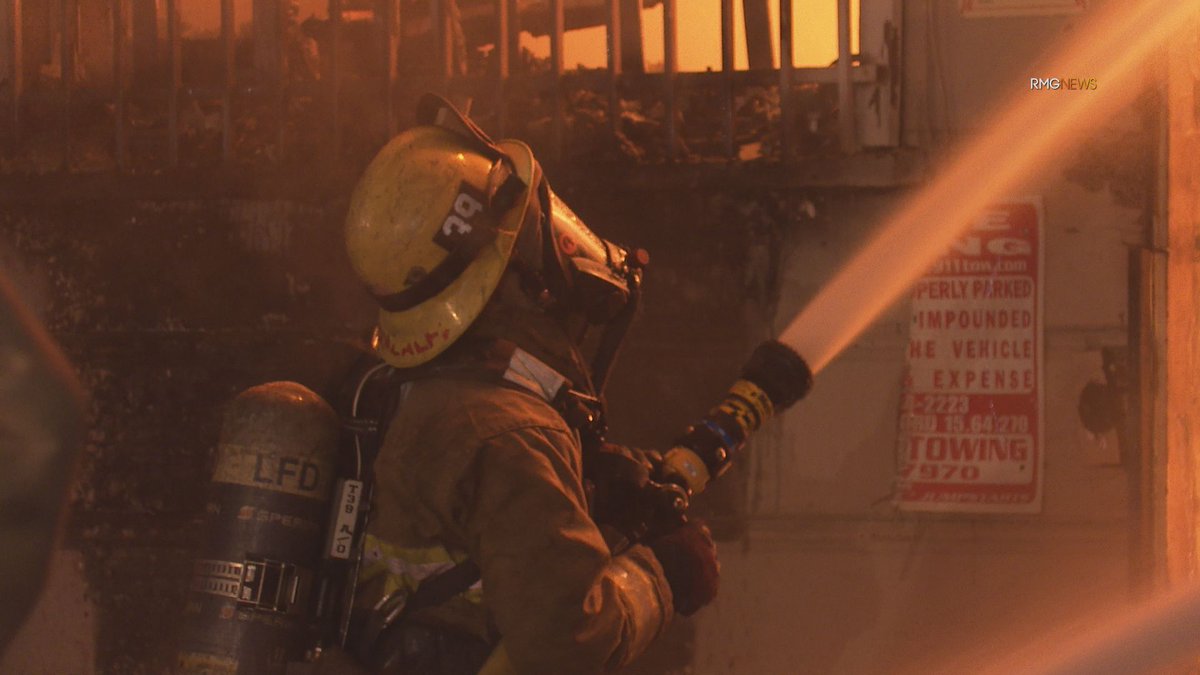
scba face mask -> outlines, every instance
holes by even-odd
[[[616,321],[631,303],[636,303],[643,270],[648,262],[648,254],[640,249],[632,252],[595,234],[543,180],[540,192],[544,212],[549,214],[544,223],[548,263],[560,272],[547,280],[550,290],[564,305],[582,314],[590,325],[603,325]]]
[[[537,188],[539,212],[532,215],[538,222],[526,224],[523,254],[517,260],[538,260],[538,269],[531,275],[534,285],[531,289],[547,311],[558,314],[565,319],[585,323],[578,340],[582,345],[587,326],[603,326],[591,361],[593,389],[602,395],[609,372],[639,307],[642,275],[649,261],[648,253],[640,249],[630,250],[597,236],[542,179]]]

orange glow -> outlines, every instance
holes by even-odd
[[[1141,2],[1110,2],[1071,33],[1057,54],[1045,64],[1031,65],[1029,76],[1095,77],[1099,87],[1093,91],[1030,91],[1027,83],[1007,97],[1012,103],[974,139],[962,147],[937,178],[883,225],[878,234],[820,292],[779,338],[803,355],[817,372],[824,367],[910,286],[990,202],[1025,189],[1049,161],[1135,94],[1139,83],[1139,66],[1183,24],[1188,15],[1197,11],[1196,3],[1173,0],[1149,0]]]
[[[678,2],[678,61],[680,71],[721,70],[720,3],[715,0],[702,1],[688,0]],[[837,0],[793,0],[794,64],[798,67],[827,67],[837,58]],[[606,30],[603,25],[592,28],[570,31],[564,35],[564,59],[566,67],[602,68],[606,66]],[[659,5],[642,11],[644,57],[648,70],[661,70],[663,61],[663,8]],[[743,7],[741,2],[734,2],[734,48],[736,69],[747,69]],[[771,18],[774,64],[779,64],[778,22],[779,1],[770,0],[768,12]],[[527,34],[522,34],[522,44],[537,56],[546,56],[549,51],[549,37],[533,38]],[[859,46],[859,0],[851,0],[851,51],[857,53]]]
[[[721,64],[720,23],[720,3],[715,0],[678,0],[679,66],[682,71],[720,70]],[[793,0],[793,13],[795,65],[799,67],[828,67],[837,57],[836,0]],[[568,69],[577,67],[602,68],[606,66],[606,30],[603,25],[590,28],[569,31],[564,34],[564,61]],[[181,21],[188,36],[214,36],[220,32],[220,3],[210,0],[180,0]],[[661,69],[663,58],[663,8],[659,5],[642,11],[645,61],[651,70]],[[746,69],[747,63],[742,2],[734,2],[735,69]],[[299,0],[298,19],[327,17],[328,0]],[[252,20],[252,0],[234,0],[235,18],[240,33],[246,31]],[[549,36],[534,37],[523,32],[520,43],[537,56],[544,57],[549,54]],[[775,66],[779,62],[778,25],[779,0],[769,0]],[[858,21],[860,0],[851,0],[851,50],[857,53],[859,41]]]

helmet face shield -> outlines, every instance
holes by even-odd
[[[590,324],[605,324],[614,320],[630,301],[633,285],[640,274],[639,267],[630,266],[631,259],[628,251],[620,246],[599,237],[547,186],[548,200],[548,230],[554,254],[565,279],[565,302],[585,315]]]
[[[640,249],[631,251],[598,236],[555,194],[544,180],[540,184],[540,201],[543,212],[542,221],[544,264],[555,272],[544,277],[558,304],[569,313],[582,317],[590,324],[604,326],[592,358],[592,384],[597,395],[602,395],[611,369],[630,326],[638,311],[642,273],[649,261],[648,253]]]

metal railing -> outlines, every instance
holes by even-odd
[[[334,157],[343,157],[346,129],[359,123],[347,117],[347,77],[359,83],[353,94],[386,110],[377,140],[394,135],[401,121],[402,89],[424,78],[432,88],[465,93],[476,101],[491,102],[485,125],[500,136],[512,131],[514,119],[508,108],[518,85],[542,93],[549,104],[551,155],[559,159],[569,143],[566,100],[568,90],[589,90],[607,103],[607,122],[613,135],[620,131],[622,96],[631,92],[658,99],[663,109],[661,128],[664,160],[679,161],[681,90],[709,92],[722,103],[707,114],[720,117],[721,159],[733,162],[738,156],[735,92],[749,86],[777,88],[779,115],[775,123],[781,161],[796,158],[797,87],[836,87],[837,146],[842,154],[856,151],[855,84],[877,81],[878,67],[856,62],[850,48],[850,0],[838,0],[839,57],[835,67],[803,68],[793,66],[792,0],[780,0],[777,21],[781,59],[779,69],[734,70],[734,1],[720,1],[721,71],[679,72],[678,45],[678,0],[662,0],[664,57],[662,73],[622,73],[622,0],[604,0],[607,61],[606,69],[569,71],[564,68],[564,0],[549,0],[549,68],[540,73],[517,73],[512,66],[522,17],[516,0],[492,0],[490,23],[496,31],[486,73],[456,73],[447,1],[429,0],[424,22],[432,27],[434,77],[400,60],[397,53],[410,32],[402,30],[400,0],[373,0],[371,18],[378,41],[376,75],[367,78],[342,61],[347,47],[343,0],[329,0],[327,51],[321,48],[321,77],[304,88],[289,81],[281,3],[274,14],[275,71],[251,85],[239,81],[235,0],[220,0],[219,50],[222,74],[217,89],[184,85],[185,40],[180,27],[180,0],[165,0],[165,83],[148,87],[131,81],[126,55],[130,18],[123,0],[112,2],[112,88],[108,95],[90,90],[87,99],[111,105],[112,153],[117,170],[133,168],[130,110],[134,96],[164,108],[165,167],[180,166],[183,108],[198,99],[219,100],[220,160],[231,163],[238,155],[235,107],[252,98],[260,110],[273,110],[275,127],[273,159],[285,157],[290,119],[297,117],[295,101],[302,97],[318,110],[306,116],[325,131],[317,134]],[[72,168],[75,136],[81,121],[73,113],[80,101],[80,84],[76,80],[80,0],[58,0],[60,21],[58,46],[61,79],[58,84],[62,123],[59,137],[62,167]],[[23,0],[0,0],[6,8],[8,32],[2,37],[8,61],[8,142],[3,150],[9,160],[19,154],[30,122],[25,118],[29,94],[22,29]],[[254,36],[264,35],[262,26],[252,27]]]

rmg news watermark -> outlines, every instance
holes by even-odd
[[[1096,78],[1060,78],[1056,77],[1046,78],[1030,77],[1030,90],[1065,91],[1085,91],[1096,90],[1098,86]]]

